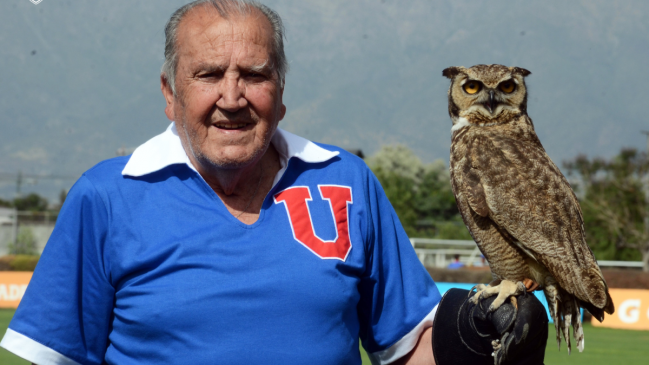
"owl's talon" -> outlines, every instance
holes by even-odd
[[[527,290],[522,282],[516,282],[504,280],[499,284],[495,286],[489,286],[484,290],[480,292],[480,296],[475,299],[479,300],[487,298],[491,296],[497,295],[497,297],[491,304],[488,310],[490,312],[497,310],[509,297],[523,294]]]
[[[476,290],[475,294],[476,293],[477,294],[481,289],[480,287],[485,285],[483,284],[475,284],[469,291],[469,292],[468,296],[472,296],[470,295],[474,294],[474,290]]]
[[[469,293],[469,297],[473,293],[473,289],[476,289],[476,292],[470,299],[473,304],[478,304],[479,300],[485,298],[484,294],[490,288],[500,283],[500,280],[495,280],[490,283],[486,285],[482,284],[478,284],[473,287]]]
[[[473,293],[473,296],[470,300],[474,303],[472,304],[477,304],[479,300],[480,298],[481,300],[481,294],[489,287],[483,284],[478,284],[471,288],[471,289],[468,295],[471,296]],[[474,294],[472,289],[476,289],[476,291]]]
[[[478,302],[478,306],[479,305],[481,310],[484,312],[483,302],[479,300]]]

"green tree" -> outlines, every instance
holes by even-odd
[[[383,187],[401,222],[410,237],[429,237],[453,239],[471,239],[469,234],[460,217],[451,188],[448,169],[441,160],[426,165],[409,149],[404,145],[383,146],[375,155],[367,159],[368,164]]]
[[[13,204],[9,201],[4,200],[0,198],[0,207],[5,207],[12,208],[13,206]]]
[[[393,207],[398,216],[400,221],[406,232],[411,237],[417,234],[417,215],[415,209],[416,191],[413,179],[399,175],[393,171],[388,171],[378,168],[373,171],[377,177]]]
[[[384,173],[393,173],[397,175],[412,180],[417,186],[420,182],[424,171],[424,165],[418,157],[407,147],[398,143],[397,145],[388,145],[384,146],[372,156],[367,159],[367,163],[373,171],[380,171]]]
[[[449,170],[441,160],[437,160],[431,164],[424,167],[417,191],[416,198],[417,203],[415,207],[418,216],[423,217],[433,217],[440,220],[447,221],[452,220],[459,214],[454,195],[451,188]]]
[[[619,155],[609,160],[599,158],[591,159],[584,156],[579,156],[572,160],[564,163],[564,167],[568,169],[569,176],[577,175],[578,179],[576,186],[579,195],[583,213],[587,240],[598,259],[621,260],[643,260],[645,271],[649,272],[649,205],[647,183],[647,174],[649,170],[649,161],[646,154],[633,149],[623,149]]]
[[[14,199],[13,204],[16,209],[20,211],[42,212],[47,210],[48,204],[47,199],[35,193],[32,193],[24,197]]]

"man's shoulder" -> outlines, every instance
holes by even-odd
[[[354,165],[364,170],[369,169],[364,161],[358,154],[340,147],[333,145],[316,142],[312,142],[322,148],[329,151],[334,152],[338,152],[338,156],[339,160],[345,164],[349,164]]]
[[[115,191],[120,189],[120,183],[124,180],[121,173],[124,167],[129,160],[129,156],[121,156],[100,162],[82,174],[82,176],[78,179],[70,190],[66,199],[66,204],[71,204],[67,202],[75,201],[77,205],[88,199],[100,199],[106,201]]]
[[[83,176],[95,185],[113,185],[118,181],[123,180],[122,172],[129,160],[131,156],[121,156],[109,159],[100,162],[85,172]]]

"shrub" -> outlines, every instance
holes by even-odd
[[[9,250],[10,254],[17,255],[37,255],[36,244],[36,240],[32,231],[29,227],[20,227],[16,240],[15,244],[9,244]]]
[[[40,256],[28,255],[16,255],[13,260],[10,264],[12,271],[34,271],[35,268],[39,260]]]
[[[0,271],[33,271],[38,263],[40,256],[28,255],[8,255],[0,257]]]

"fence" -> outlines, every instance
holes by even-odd
[[[441,268],[446,267],[450,264],[456,255],[459,255],[460,262],[467,266],[482,266],[484,265],[481,259],[481,253],[474,241],[468,240],[448,240],[420,238],[411,238],[410,240],[420,260],[424,266]]]
[[[442,268],[447,267],[458,254],[459,261],[466,266],[471,267],[487,266],[475,242],[471,240],[454,240],[419,238],[410,238],[411,243],[420,260],[424,266]],[[0,213],[0,256],[8,254],[10,244],[14,243],[21,229],[26,229],[30,230],[35,240],[35,248],[37,253],[41,253],[54,227],[57,217],[57,213],[45,212],[18,212],[4,208]],[[643,268],[643,263],[639,261],[617,261],[599,260],[600,267]]]
[[[447,267],[454,259],[456,255],[459,255],[459,261],[468,267],[475,266],[482,266],[489,265],[482,258],[481,254],[475,242],[471,240],[451,240],[420,238],[411,238],[410,240],[420,260],[424,266],[442,268]],[[637,268],[642,269],[644,264],[640,261],[618,261],[600,260],[598,263],[600,267]]]
[[[56,213],[48,212],[26,212],[16,211],[12,209],[3,208],[0,212],[0,256],[9,254],[11,245],[15,243],[21,232],[29,231],[31,237],[34,241],[34,248],[36,252],[40,254],[43,250],[53,230],[57,215]]]

